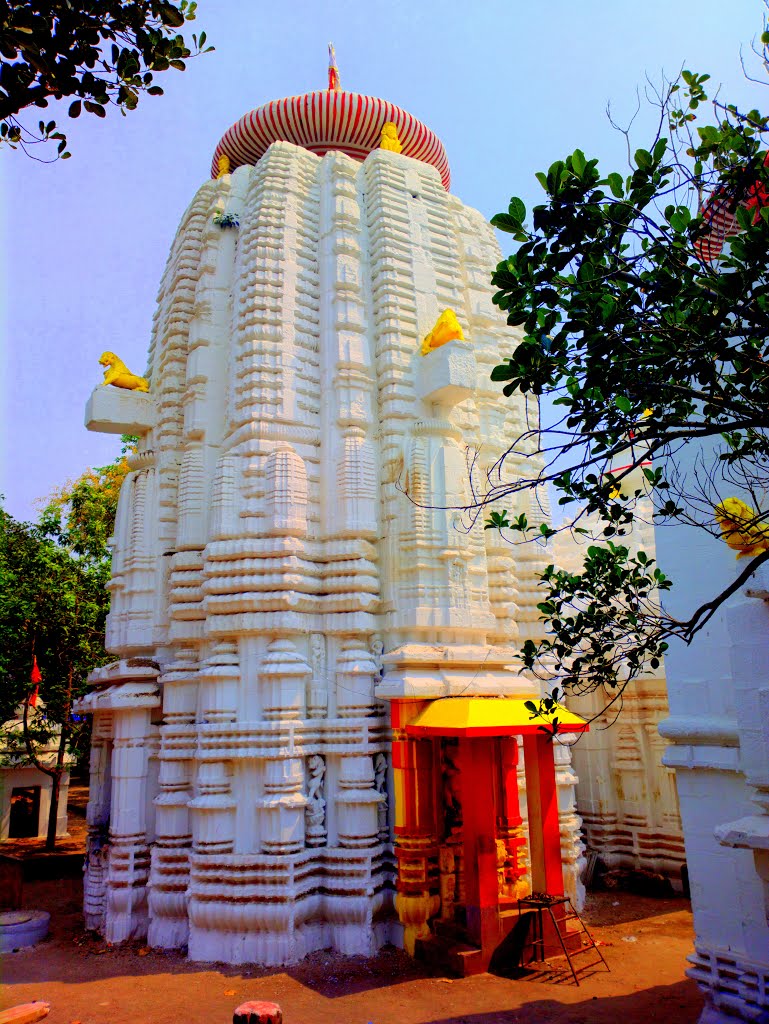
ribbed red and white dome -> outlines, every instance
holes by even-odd
[[[274,141],[292,142],[320,156],[334,149],[360,160],[379,147],[382,126],[389,121],[396,125],[403,155],[428,163],[437,168],[447,192],[450,185],[450,171],[444,147],[436,135],[412,115],[388,101],[341,90],[320,90],[302,95],[272,101],[246,114],[226,131],[216,148],[212,162],[212,177],[216,177],[219,157],[224,154],[229,157],[232,169],[245,164],[254,164]]]

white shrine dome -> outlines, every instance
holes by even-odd
[[[321,156],[330,151],[338,150],[355,159],[364,160],[368,154],[379,148],[382,126],[387,122],[395,123],[403,155],[431,164],[439,171],[443,185],[448,192],[450,185],[450,170],[443,144],[429,128],[409,113],[388,101],[338,89],[326,89],[268,102],[244,115],[224,133],[214,152],[211,171],[212,177],[217,177],[219,156],[226,155],[233,170],[238,166],[257,163],[273,142],[283,141],[295,144]]]

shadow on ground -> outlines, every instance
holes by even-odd
[[[669,1024],[693,1024],[699,1013],[697,1002],[693,1003],[690,982],[684,981],[671,985],[653,987],[622,996],[608,997],[593,996],[583,1001],[565,1004],[555,999],[538,999],[508,1010],[502,1009],[432,1019],[424,1024],[546,1024],[615,1024],[643,1019]]]

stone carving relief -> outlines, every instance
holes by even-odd
[[[446,828],[447,835],[459,830],[462,825],[462,799],[461,770],[459,765],[457,748],[443,742],[441,752],[441,765],[442,787]]]
[[[379,752],[374,758],[374,782],[375,788],[382,798],[377,809],[377,819],[378,837],[381,841],[385,841],[389,833],[388,822],[387,759],[386,754]]]
[[[323,717],[326,713],[328,700],[326,650],[325,636],[319,633],[313,633],[310,641],[311,651],[311,664],[312,674],[309,681],[307,700],[308,717],[313,718]]]
[[[326,822],[326,801],[324,797],[326,765],[324,759],[319,755],[312,755],[307,762],[307,804],[305,812],[306,820],[306,846],[320,846],[325,844],[327,835]]]

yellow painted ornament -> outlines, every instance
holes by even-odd
[[[231,169],[231,165],[230,158],[225,154],[219,155],[217,166],[217,179],[229,173]]]
[[[722,531],[723,539],[729,547],[737,551],[737,558],[751,557],[769,551],[769,524],[755,521],[759,515],[754,509],[739,498],[730,497],[714,507],[715,519]]]
[[[113,352],[105,351],[99,359],[100,364],[107,367],[104,373],[103,385],[111,385],[119,388],[144,392],[149,392],[149,384],[146,379],[130,372],[126,366]]]
[[[385,122],[381,130],[380,144],[380,148],[398,153],[402,153],[402,145],[399,139],[396,125],[392,122]]]
[[[454,340],[464,340],[464,334],[454,311],[446,308],[439,316],[434,327],[424,338],[421,345],[421,355],[426,355],[431,351],[440,347]]]

